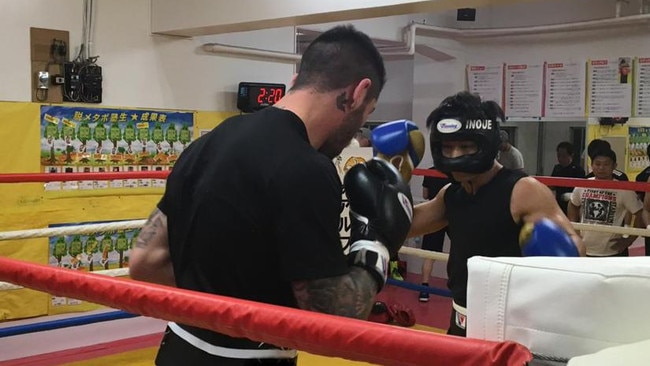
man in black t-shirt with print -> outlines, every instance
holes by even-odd
[[[374,109],[385,81],[385,69],[381,56],[369,37],[350,26],[338,26],[323,33],[310,44],[303,54],[299,70],[287,95],[273,106],[254,113],[231,117],[191,144],[180,156],[168,178],[165,193],[140,233],[130,259],[131,278],[197,291],[259,302],[363,319],[368,317],[378,292],[385,283],[388,260],[402,245],[411,222],[412,199],[396,168],[385,162],[371,161],[358,165],[347,172],[345,186],[351,212],[359,213],[352,220],[350,253],[346,256],[341,246],[339,228],[342,200],[342,184],[332,160],[346,147]],[[169,322],[156,358],[156,365],[219,365],[238,366],[261,365],[287,366],[297,364],[296,350],[282,348],[259,339],[239,338],[205,329],[201,325]],[[356,172],[363,179],[347,179]]]

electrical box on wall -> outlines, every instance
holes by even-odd
[[[63,78],[64,76],[63,97],[63,101],[74,102],[80,102],[80,91],[79,70],[79,66],[75,63],[70,62],[66,62],[64,65]]]
[[[102,103],[102,68],[95,64],[87,64],[80,69],[81,98],[83,102],[90,103]]]
[[[102,68],[95,63],[97,57],[81,57],[81,52],[73,61],[69,61],[69,32],[58,30],[35,28],[30,28],[30,43],[32,66],[32,102],[57,103],[65,102],[86,103],[102,103]]]
[[[63,78],[64,82],[63,87],[63,100],[69,102],[94,103],[102,103],[102,68],[94,63],[88,62],[65,62],[63,69]]]

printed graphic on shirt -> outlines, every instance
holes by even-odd
[[[616,195],[614,192],[598,190],[584,190],[581,197],[582,203],[584,221],[590,223],[613,225],[617,204],[616,199]]]

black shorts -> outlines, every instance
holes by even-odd
[[[442,252],[443,248],[445,235],[448,232],[446,227],[436,232],[424,235],[422,241],[422,249],[431,251]]]
[[[155,365],[160,366],[193,365],[192,366],[210,365],[229,366],[258,366],[262,365],[285,366],[297,366],[297,358],[287,359],[241,359],[229,358],[212,355],[188,343],[168,328],[167,328],[164,335],[155,361]]]

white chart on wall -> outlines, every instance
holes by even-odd
[[[545,91],[544,116],[552,118],[578,118],[585,117],[585,62],[545,62]]]
[[[504,82],[504,65],[500,64],[498,65],[468,65],[466,69],[468,88],[469,92],[477,94],[485,101],[490,100],[497,102],[503,108]]]
[[[587,74],[588,80],[587,88],[588,94],[588,111],[590,117],[630,117],[632,106],[632,63],[630,57],[618,57],[620,58],[592,60],[588,61],[588,70]]]
[[[544,70],[542,64],[507,64],[505,70],[505,113],[507,117],[542,117],[543,92],[543,80]]]
[[[635,64],[635,83],[634,81],[635,89],[635,115],[639,117],[645,117],[650,116],[650,57],[637,57]]]

